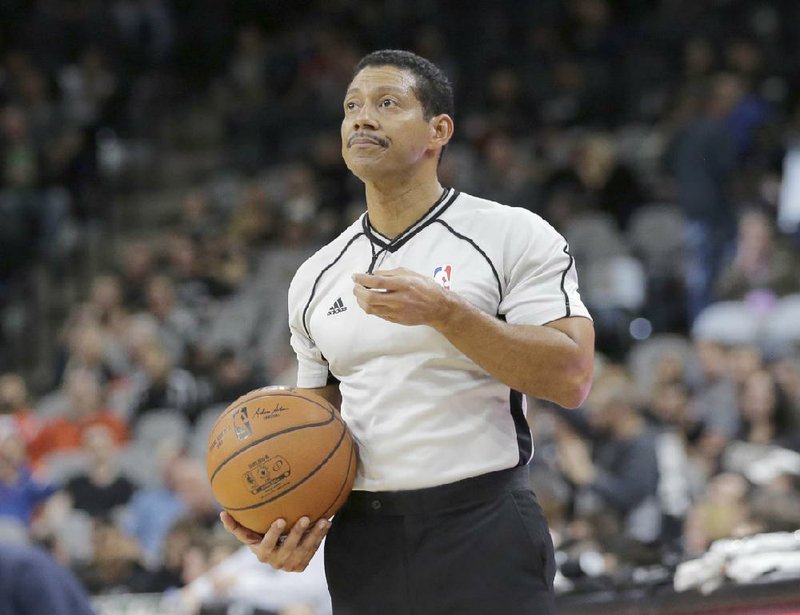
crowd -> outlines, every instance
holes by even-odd
[[[554,532],[561,590],[630,583],[641,566],[668,566],[702,552],[717,538],[800,527],[800,202],[797,131],[800,126],[800,60],[791,25],[800,17],[800,6],[790,0],[691,2],[687,0],[543,0],[535,2],[313,2],[302,9],[290,3],[229,2],[43,0],[0,5],[0,482],[0,540],[36,541],[72,570],[90,592],[164,592],[198,610],[225,603],[233,587],[222,563],[251,566],[221,530],[203,466],[205,436],[221,407],[256,386],[293,383],[294,359],[288,344],[286,290],[298,264],[363,210],[362,191],[340,161],[338,129],[343,91],[362,52],[378,47],[409,47],[440,65],[453,79],[457,97],[456,136],[444,155],[440,174],[445,185],[540,213],[568,238],[599,337],[594,389],[584,408],[574,413],[530,399],[528,415],[536,447],[531,480]],[[108,155],[108,136],[160,146],[166,123],[199,107],[219,160],[216,172],[180,188],[182,197],[161,225],[127,231],[110,227],[106,203],[133,188],[108,180],[125,163]],[[48,384],[31,387],[25,351],[24,307],[35,266],[76,278],[80,294],[68,304],[47,366]],[[86,227],[108,233],[105,259],[74,271],[67,266]],[[285,597],[322,613],[316,577]]]

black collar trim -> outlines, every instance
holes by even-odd
[[[364,233],[372,243],[389,252],[394,252],[420,231],[438,218],[456,199],[460,193],[452,188],[445,188],[442,194],[423,216],[404,231],[392,239],[387,238],[373,229],[369,221],[368,213],[364,213],[362,217],[362,225]]]

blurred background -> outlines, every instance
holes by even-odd
[[[341,100],[356,61],[377,48],[408,48],[440,65],[452,79],[456,94],[456,135],[440,166],[442,184],[541,214],[568,239],[598,334],[596,388],[583,409],[571,413],[530,399],[529,418],[537,444],[531,479],[552,527],[560,567],[556,583],[563,612],[659,612],[662,604],[697,613],[716,600],[731,612],[790,612],[800,571],[800,258],[800,4],[793,0],[424,0],[278,2],[265,0],[3,0],[0,4],[0,545],[35,543],[80,580],[100,613],[328,613],[321,567],[297,577],[273,574],[243,553],[221,532],[202,461],[209,427],[228,402],[256,386],[293,383],[295,361],[288,343],[286,292],[297,265],[364,211],[363,186],[344,168],[339,151]]]

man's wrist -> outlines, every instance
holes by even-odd
[[[467,316],[471,307],[465,300],[456,293],[446,289],[442,294],[441,304],[438,318],[430,325],[435,329],[446,337],[458,331],[461,327],[464,317]]]

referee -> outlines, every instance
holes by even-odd
[[[350,171],[365,183],[367,213],[298,268],[288,294],[291,342],[299,364],[297,385],[321,394],[338,407],[359,445],[360,463],[353,493],[332,521],[300,519],[284,541],[285,523],[277,520],[263,536],[247,530],[223,512],[223,523],[264,562],[282,570],[303,571],[326,534],[325,565],[335,615],[423,615],[548,614],[553,612],[554,553],[544,515],[528,485],[527,465],[534,451],[525,416],[524,394],[572,407],[580,405],[589,392],[593,361],[594,333],[591,318],[580,299],[575,264],[565,241],[547,222],[525,209],[508,207],[439,185],[437,163],[454,132],[452,89],[445,75],[432,63],[408,51],[384,50],[368,54],[358,63],[343,102],[342,155]]]

